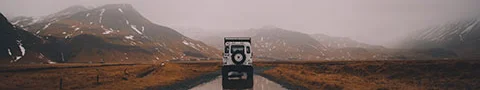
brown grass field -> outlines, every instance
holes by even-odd
[[[199,76],[205,73],[216,71],[219,67],[218,63],[190,64],[179,64],[167,63],[164,67],[157,64],[104,64],[106,65],[98,64],[65,64],[43,65],[40,64],[36,65],[4,65],[0,70],[0,90],[25,89],[41,90],[70,89],[91,89],[122,90],[141,89],[145,89],[146,87],[168,85],[189,78]],[[62,79],[62,87],[60,87],[60,79]],[[99,78],[99,82],[97,84],[97,74]]]
[[[423,61],[355,61],[325,62],[304,61],[294,62],[264,62],[257,66],[274,66],[275,68],[265,71],[264,73],[273,77],[282,79],[287,82],[314,90],[326,89],[331,90],[341,89],[348,90],[431,90],[429,89],[438,90],[480,90],[480,61],[465,61],[443,60],[427,60]]]
[[[258,61],[254,62],[256,68],[261,68],[270,67],[261,73],[296,86],[301,86],[313,90],[329,89],[362,90],[427,90],[431,89],[438,90],[444,90],[448,89],[455,90],[480,90],[479,80],[480,72],[480,61],[446,60],[424,60],[422,61],[287,61]],[[157,64],[53,64],[29,64],[7,65],[0,65],[0,90],[25,89],[37,90],[72,89],[117,90],[146,89],[149,87],[168,86],[178,82],[220,70],[220,61],[202,61],[200,62],[174,62],[168,63],[164,66]],[[60,80],[62,80],[62,86],[60,86]],[[97,83],[97,75],[99,79]]]

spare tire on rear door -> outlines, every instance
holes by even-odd
[[[237,65],[241,65],[245,62],[246,58],[246,56],[244,52],[240,51],[235,51],[237,52],[233,52],[231,58],[232,58],[232,62],[236,64]]]

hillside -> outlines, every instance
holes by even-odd
[[[243,30],[235,31],[208,36],[200,38],[199,39],[204,42],[219,49],[223,48],[222,42],[223,37],[233,37],[237,36],[244,37],[252,37],[253,44],[254,48],[255,56],[260,59],[271,60],[356,60],[379,59],[388,59],[389,55],[383,51],[384,47],[359,43],[355,41],[351,40],[347,40],[340,38],[328,36],[311,35],[299,32],[297,32],[276,27],[264,27],[260,28],[256,28],[247,30]],[[339,45],[340,47],[334,46],[332,45]],[[344,45],[350,45],[348,46],[342,47]]]
[[[0,45],[0,64],[15,63],[55,63],[50,60],[46,58],[45,57],[42,53],[43,49],[41,49],[41,48],[45,42],[44,40],[24,30],[9,23],[2,13],[0,13],[0,41],[3,41]]]
[[[351,39],[347,37],[334,37],[323,34],[311,34],[310,36],[315,39],[321,43],[325,44],[327,46],[325,47],[334,48],[361,48],[376,49],[380,49],[384,48],[383,46],[373,45],[371,45],[359,42]]]
[[[478,59],[480,55],[480,48],[478,47],[480,44],[479,42],[480,38],[480,18],[472,18],[474,19],[464,20],[460,21],[432,27],[412,33],[410,37],[405,39],[402,47],[405,48],[415,49],[427,53],[433,57],[444,58],[449,58],[472,59]]]
[[[184,36],[176,31],[168,27],[155,24],[144,17],[129,4],[108,4],[97,8],[89,9],[82,6],[73,6],[53,14],[41,17],[17,17],[11,20],[12,24],[24,29],[40,37],[42,37],[47,41],[55,42],[48,46],[56,47],[60,53],[46,55],[56,61],[69,62],[147,62],[163,60],[181,60],[219,58],[218,50],[210,47],[199,41],[194,40]],[[59,55],[64,58],[54,58]]]

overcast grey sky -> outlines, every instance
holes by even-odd
[[[90,6],[97,6],[112,3],[130,3],[146,17],[155,23],[171,27],[214,29],[240,29],[257,28],[268,25],[311,34],[316,33],[322,33],[333,36],[349,37],[355,40],[372,44],[388,46],[410,32],[424,28],[428,26],[436,25],[463,18],[477,16],[480,12],[480,0],[1,0],[0,7],[0,11],[8,16],[38,16],[47,15],[61,10],[69,6],[80,4]]]

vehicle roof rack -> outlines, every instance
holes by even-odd
[[[224,37],[224,41],[227,42],[251,42],[251,37]]]

